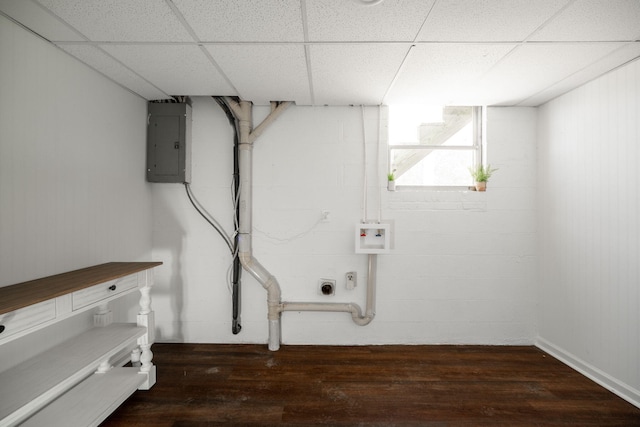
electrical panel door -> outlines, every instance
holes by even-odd
[[[148,182],[171,183],[179,183],[190,182],[190,161],[191,107],[185,103],[152,103],[148,103],[147,154],[147,178]]]

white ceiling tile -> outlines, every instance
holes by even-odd
[[[92,41],[135,41],[139,42],[160,41],[194,41],[164,0],[127,1],[117,0],[37,0],[44,6],[75,28]]]
[[[206,47],[218,64],[233,83],[242,98],[251,100],[256,104],[267,104],[271,101],[286,101],[293,100],[299,105],[307,105],[311,103],[310,92],[307,75],[304,47],[300,45],[214,45]]]
[[[613,41],[636,40],[640,37],[640,0],[579,0],[569,6],[566,10],[550,23],[534,35],[530,40],[547,41]]]
[[[566,4],[568,0],[539,0],[535,1],[527,0],[448,0],[437,2],[418,37],[419,41],[503,41],[507,42],[522,41]]]
[[[176,95],[238,95],[259,104],[272,100],[293,100],[300,104],[376,104],[384,102],[428,102],[466,104],[517,104],[530,105],[570,89],[629,60],[639,50],[637,41],[617,51],[620,41],[640,40],[640,0],[385,0],[369,7],[356,0],[0,0],[0,11],[60,46],[103,74],[147,98],[158,98],[158,92]],[[411,45],[415,46],[386,97],[386,93]],[[115,60],[94,46],[104,48]]]
[[[446,44],[436,43],[418,45],[413,48],[385,102],[389,104],[416,103],[431,103],[437,105],[448,105],[483,104],[473,97],[478,79],[516,46],[515,44]]]
[[[137,73],[143,76],[154,85],[170,95],[237,95],[234,90],[208,59],[198,46],[184,45],[116,45],[111,44],[100,46],[106,51]]]
[[[404,41],[413,42],[435,0],[386,0],[375,6],[361,4],[353,0],[329,0],[319,1],[311,0],[306,2],[309,41]]]
[[[34,2],[27,0],[0,0],[0,10],[4,13],[31,30],[50,41],[80,41],[85,40],[78,34],[47,11]]]
[[[383,45],[356,44],[354,45],[313,45],[310,50],[311,54],[312,76],[316,104],[346,105],[352,104],[379,105],[384,95],[399,67],[407,51],[407,47],[400,45]]]
[[[201,41],[304,41],[300,4],[300,0],[283,0],[275,1],[253,0],[173,0]]]
[[[525,106],[538,106],[577,87],[586,83],[601,75],[605,74],[619,65],[640,57],[640,44],[636,43],[629,43],[614,51],[604,57],[600,60],[574,73],[528,98],[519,104]]]
[[[544,90],[574,73],[592,64],[608,54],[625,45],[620,43],[540,44],[529,43],[519,47],[510,55],[487,74],[478,85],[478,90],[485,95],[491,104],[510,105],[517,104],[530,96]]]
[[[168,94],[162,92],[111,57],[96,47],[87,45],[81,45],[72,44],[59,46],[63,49],[84,63],[99,71],[111,79],[148,100],[159,99],[166,99]]]

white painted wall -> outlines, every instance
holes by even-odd
[[[499,169],[486,192],[389,192],[379,189],[386,185],[385,120],[383,126],[379,181],[375,175],[377,144],[378,108],[369,106],[365,111],[369,173],[369,218],[378,218],[378,197],[382,198],[382,218],[395,220],[395,248],[390,255],[379,255],[377,317],[368,327],[355,326],[345,313],[283,313],[282,336],[284,344],[456,343],[531,344],[535,336],[535,172],[536,110],[528,108],[490,108],[488,114],[488,160]],[[354,254],[354,229],[362,214],[362,180],[363,168],[361,111],[359,107],[291,107],[257,140],[254,150],[254,256],[280,281],[284,301],[352,301],[364,306],[367,256]],[[252,277],[243,274],[242,332],[234,337],[231,332],[231,297],[225,280],[232,256],[210,226],[191,208],[181,185],[154,183],[154,258],[166,262],[158,271],[154,302],[157,310],[160,340],[194,342],[267,342],[266,292]],[[193,98],[193,191],[210,212],[231,231],[233,210],[230,197],[232,146],[232,131],[220,108],[209,98]],[[329,298],[318,295],[319,278],[337,279],[337,295]],[[357,270],[359,286],[353,291],[345,290],[345,272]],[[268,113],[266,108],[254,108],[256,125]],[[329,223],[319,222],[322,209],[331,211]]]
[[[470,192],[382,192],[384,174],[376,181],[375,168],[370,166],[369,218],[377,218],[377,202],[381,196],[382,218],[395,220],[395,250],[379,259],[377,317],[369,327],[354,326],[346,314],[316,313],[284,313],[282,338],[285,344],[439,343],[530,344],[539,331],[539,345],[636,403],[640,402],[640,375],[639,204],[640,179],[635,171],[640,160],[638,116],[640,112],[640,62],[636,61],[541,107],[537,129],[535,108],[488,108],[488,161],[499,169],[485,194]],[[161,260],[154,297],[160,340],[192,342],[267,342],[266,293],[253,279],[244,274],[242,333],[235,337],[230,332],[231,303],[225,277],[231,259],[224,244],[188,204],[182,185],[144,183],[145,101],[125,91],[38,38],[0,16],[0,286],[112,260]],[[360,108],[293,106],[255,143],[255,255],[281,281],[284,300],[355,301],[363,305],[367,256],[353,254],[353,229],[362,212],[362,141]],[[233,213],[230,200],[232,132],[222,112],[210,98],[194,98],[193,187],[203,204],[231,231]],[[373,166],[377,148],[377,108],[366,108],[367,154]],[[334,298],[319,297],[316,284],[320,277],[338,280],[338,293]],[[344,272],[357,270],[359,285],[355,292],[344,289]],[[332,212],[330,223],[317,223],[324,208]],[[377,165],[384,172],[385,147]],[[258,122],[268,111],[255,109]],[[539,162],[536,158],[536,131],[539,135]],[[536,252],[536,214],[539,244]]]
[[[146,102],[109,81],[43,40],[0,16],[0,287],[109,261],[132,261],[149,260],[151,255],[151,193],[144,177],[146,125]],[[53,343],[52,338],[61,338],[77,331],[66,322],[64,327],[46,331],[22,348],[36,347]],[[19,350],[16,357],[24,359],[25,354]],[[9,358],[2,356],[3,364]]]
[[[266,293],[248,274],[243,279],[242,334],[235,336],[230,331],[231,305],[225,277],[231,258],[221,240],[190,206],[181,185],[144,183],[145,102],[116,86],[38,38],[2,18],[1,22],[1,104],[0,257],[2,286],[109,260],[157,259],[166,262],[158,271],[154,298],[160,340],[194,342],[267,342]],[[392,254],[379,256],[377,317],[371,325],[358,328],[345,313],[284,313],[283,338],[284,344],[451,343],[531,343],[535,334],[534,308],[535,260],[534,193],[535,109],[493,108],[488,116],[489,161],[499,169],[486,194],[470,192],[388,192],[383,189],[386,154],[383,123],[380,177],[376,179],[378,108],[366,108],[367,155],[369,164],[369,218],[377,218],[380,196],[382,218],[396,221],[395,249]],[[362,213],[362,148],[361,109],[354,107],[292,107],[255,143],[254,255],[281,281],[284,300],[353,301],[363,305],[367,256],[354,254],[354,228]],[[231,184],[232,132],[223,113],[210,97],[193,99],[193,189],[200,200],[229,231],[232,227]],[[317,295],[317,282],[321,277],[338,280],[338,294],[331,299]],[[354,292],[344,289],[344,273],[357,270],[359,285]],[[322,209],[331,211],[330,223],[318,223]],[[255,108],[256,123],[267,114],[267,108]],[[151,223],[153,227],[153,253],[150,257]],[[149,187],[154,211],[150,208]]]
[[[149,187],[144,178],[146,121],[146,102],[112,83],[51,45],[0,16],[0,216],[0,287],[27,280],[110,261],[149,260],[151,245],[151,199]]]
[[[638,173],[640,162],[640,61],[637,60],[541,107],[539,130],[539,190],[540,290],[539,325],[540,345],[588,375],[606,385],[640,406],[640,266],[640,179]]]

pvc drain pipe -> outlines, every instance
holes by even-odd
[[[346,312],[351,313],[352,319],[357,325],[364,326],[370,323],[375,316],[376,277],[377,265],[377,254],[368,254],[368,267],[367,290],[365,315],[363,315],[360,306],[354,303],[338,303],[306,302],[284,302],[281,306],[281,311],[308,311],[331,312]]]
[[[252,130],[252,104],[247,101],[236,102],[233,98],[225,97],[225,101],[238,121],[239,125],[239,171],[240,175],[238,241],[238,256],[244,269],[252,275],[267,291],[269,331],[268,348],[272,351],[279,351],[281,339],[281,312],[286,311],[311,311],[344,312],[351,313],[352,318],[355,323],[362,326],[369,324],[375,316],[375,296],[377,261],[377,255],[369,253],[368,264],[367,298],[364,316],[360,307],[354,303],[325,303],[303,302],[299,303],[289,302],[282,303],[280,286],[275,277],[252,256],[252,155],[253,143],[257,138],[292,102],[285,102],[278,104],[272,102],[270,114],[256,128]]]
[[[276,351],[280,348],[280,313],[279,306],[281,299],[281,291],[277,280],[252,256],[252,155],[253,143],[269,124],[273,122],[291,103],[286,101],[278,105],[272,102],[272,110],[262,123],[252,131],[252,104],[246,100],[238,102],[226,96],[225,100],[231,109],[239,123],[239,162],[240,182],[238,242],[238,255],[243,268],[251,274],[267,291],[269,330],[269,337],[268,344],[269,350]]]

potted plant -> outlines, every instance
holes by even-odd
[[[476,191],[486,191],[486,185],[493,172],[494,172],[498,169],[493,168],[489,165],[485,166],[481,164],[474,167],[470,167],[469,170],[475,182]]]
[[[395,168],[393,171],[388,173],[387,175],[388,183],[388,190],[391,191],[395,191],[395,177],[394,172],[395,174]]]

